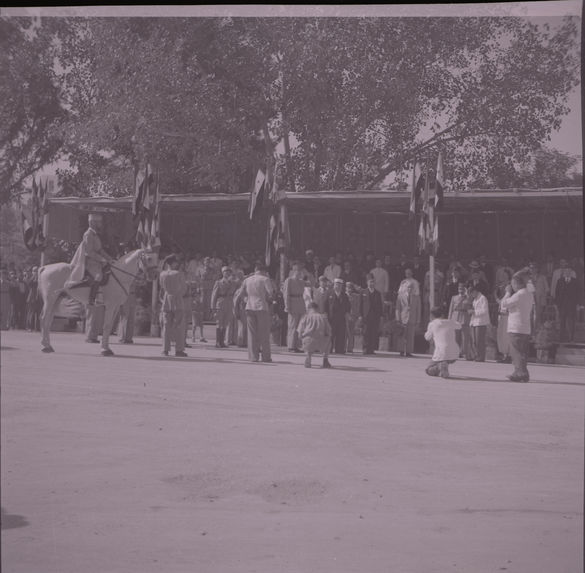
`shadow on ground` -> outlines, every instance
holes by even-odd
[[[13,514],[8,514],[2,506],[0,519],[1,525],[1,530],[15,529],[16,528],[25,527],[29,525],[29,523],[24,516]]]

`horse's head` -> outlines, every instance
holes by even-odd
[[[139,268],[144,274],[147,280],[152,281],[157,277],[158,273],[158,253],[159,252],[147,249],[142,249],[140,253],[139,260]]]

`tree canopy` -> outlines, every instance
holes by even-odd
[[[246,192],[256,170],[276,149],[279,183],[289,190],[360,189],[378,187],[390,172],[403,168],[415,158],[434,158],[439,147],[444,152],[446,176],[456,187],[515,171],[544,144],[567,112],[567,96],[579,82],[579,30],[576,19],[567,18],[550,26],[519,18],[371,18],[67,18],[42,20],[43,36],[52,38],[39,47],[38,64],[53,62],[47,72],[68,114],[62,151],[68,154],[73,168],[61,174],[66,193],[130,194],[135,164],[149,160],[160,172],[163,192],[181,193],[203,191]]]

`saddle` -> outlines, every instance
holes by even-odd
[[[105,286],[108,282],[111,275],[111,267],[109,263],[106,263],[102,270],[102,276],[101,280],[97,283],[85,270],[85,275],[81,281],[74,283],[68,282],[64,285],[68,289],[73,289],[83,287],[90,287],[93,285],[97,285],[97,287]]]

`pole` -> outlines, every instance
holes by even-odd
[[[49,224],[49,215],[48,211],[43,214],[43,235],[45,238],[45,242],[48,238]],[[40,256],[40,266],[44,266],[46,263],[46,255],[45,253],[46,249],[42,249]]]
[[[286,251],[287,244],[285,243],[286,239],[284,236],[279,239],[280,260],[279,277],[279,284],[282,285],[286,279],[287,262]],[[287,221],[287,208],[284,200],[280,203],[279,226],[284,229],[285,222]],[[284,241],[281,246],[280,241]]]

